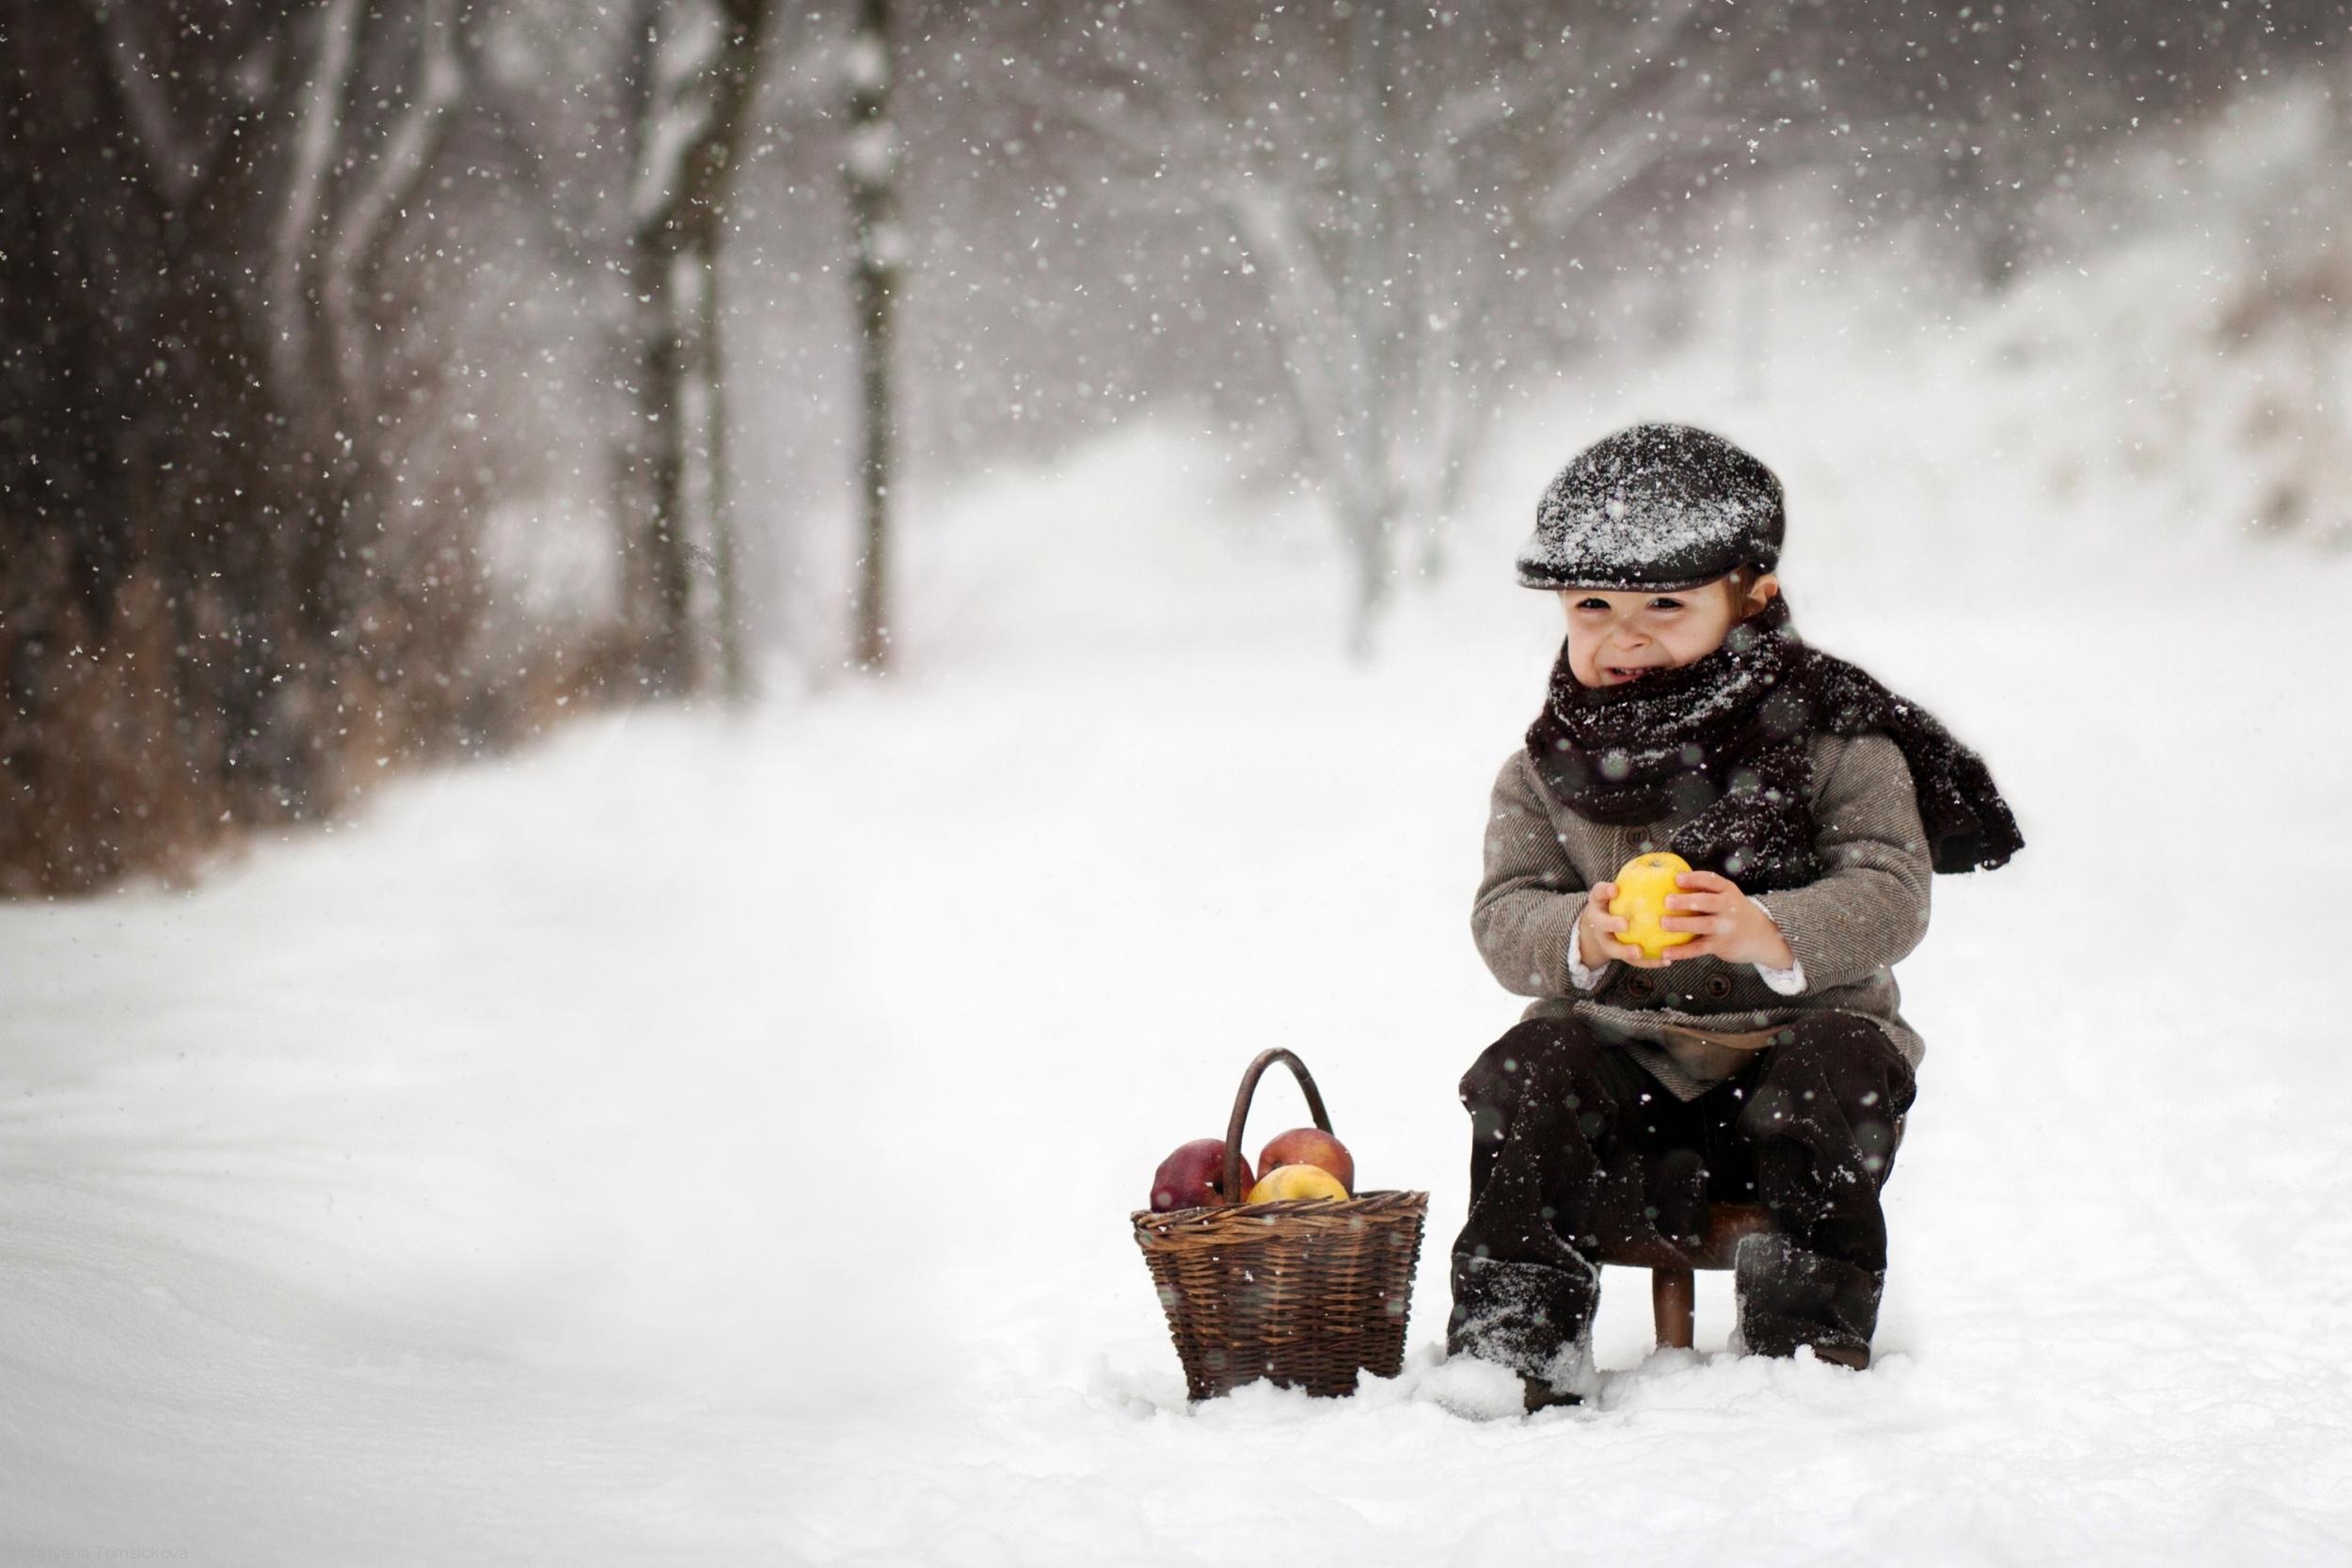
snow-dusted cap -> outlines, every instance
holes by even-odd
[[[1578,453],[1550,483],[1539,502],[1535,529],[1517,558],[1518,581],[1532,588],[1677,592],[1713,580],[1743,565],[1775,568],[1786,527],[1782,485],[1759,460],[1719,436],[1687,425],[1650,420],[1614,432]]]

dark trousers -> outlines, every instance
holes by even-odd
[[[1878,1196],[1891,1171],[1894,1118],[1913,1103],[1914,1073],[1876,1024],[1857,1015],[1823,1012],[1800,1016],[1783,1042],[1760,1051],[1739,1074],[1691,1101],[1678,1101],[1626,1053],[1575,1020],[1536,1019],[1518,1024],[1482,1053],[1459,1083],[1472,1123],[1470,1212],[1454,1249],[1449,1349],[1540,1373],[1565,1346],[1587,1342],[1599,1291],[1597,1259],[1629,1243],[1698,1241],[1710,1200],[1761,1204],[1773,1214],[1776,1233],[1744,1239],[1735,1259],[1741,1338],[1752,1353],[1788,1355],[1803,1343],[1842,1359],[1867,1358],[1883,1282],[1886,1233]]]

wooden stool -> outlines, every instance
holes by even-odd
[[[1692,1348],[1694,1328],[1694,1270],[1728,1270],[1733,1268],[1738,1242],[1744,1236],[1772,1230],[1772,1213],[1761,1206],[1716,1202],[1708,1208],[1706,1231],[1697,1246],[1683,1249],[1665,1243],[1613,1248],[1598,1259],[1605,1264],[1649,1268],[1657,1344],[1661,1348]]]
[[[1694,1270],[1730,1270],[1734,1265],[1738,1243],[1742,1237],[1774,1229],[1770,1211],[1758,1205],[1715,1202],[1708,1207],[1706,1232],[1696,1246],[1685,1248],[1663,1243],[1629,1245],[1605,1251],[1597,1259],[1602,1264],[1649,1268],[1657,1344],[1661,1348],[1692,1349],[1693,1342]],[[1905,1117],[1898,1116],[1885,1158],[1891,1162],[1902,1139]]]

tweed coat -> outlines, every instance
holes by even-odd
[[[1534,998],[1521,1019],[1574,1016],[1620,1045],[1677,1098],[1688,1101],[1734,1073],[1763,1040],[1736,1037],[1774,1028],[1809,1010],[1833,1009],[1868,1017],[1915,1069],[1925,1045],[1901,1017],[1892,967],[1922,940],[1928,924],[1931,863],[1907,763],[1887,735],[1869,732],[1851,738],[1820,734],[1810,741],[1817,850],[1828,871],[1813,883],[1754,895],[1776,924],[1802,965],[1804,990],[1786,996],[1768,986],[1754,965],[1704,957],[1646,970],[1612,961],[1590,973],[1591,990],[1575,986],[1566,958],[1589,890],[1638,855],[1665,847],[1683,816],[1627,828],[1596,823],[1557,805],[1544,790],[1524,748],[1512,753],[1496,778],[1470,928],[1481,956],[1506,990]]]

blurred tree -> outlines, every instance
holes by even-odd
[[[434,672],[405,662],[460,595],[383,571],[404,416],[437,376],[434,365],[399,356],[385,327],[391,263],[419,245],[430,181],[469,84],[472,30],[458,0],[273,0],[186,20],[178,6],[82,0],[9,11],[5,115],[11,244],[5,257],[5,543],[0,543],[1,879],[12,890],[84,888],[135,866],[171,865],[228,824],[311,815],[328,808],[348,784],[350,765],[398,728],[405,696]]]
[[[1398,570],[1396,539],[1406,519],[1438,520],[1453,505],[1486,427],[1480,400],[1493,385],[1502,343],[1486,333],[1493,306],[1533,242],[1574,236],[1620,201],[1726,161],[1715,136],[1734,97],[1771,68],[1746,42],[1773,24],[1765,8],[1743,11],[1737,40],[1705,0],[1627,7],[1534,8],[1475,0],[1439,9],[1362,0],[1320,11],[1123,0],[1076,26],[1041,14],[1007,54],[1007,78],[1039,115],[1085,125],[1120,163],[1120,189],[1137,210],[1181,213],[1228,227],[1200,230],[1200,243],[1234,245],[1263,283],[1263,328],[1275,341],[1308,472],[1330,500],[1352,568],[1351,648],[1366,653]]]
[[[719,0],[723,36],[710,79],[711,112],[687,160],[689,251],[698,276],[699,329],[706,416],[707,507],[713,541],[717,626],[723,691],[739,703],[750,695],[741,588],[741,560],[726,441],[729,412],[723,345],[719,261],[737,173],[743,162],[743,137],[756,91],[763,41],[771,26],[774,0]]]
[[[745,687],[738,557],[725,464],[726,403],[720,324],[718,261],[732,189],[776,7],[771,0],[635,0],[621,73],[632,153],[628,199],[629,308],[622,334],[640,416],[618,440],[615,473],[623,531],[623,608],[640,684],[658,694],[696,690],[704,682],[695,627],[687,494],[694,423],[701,426],[705,507],[718,601],[714,612],[724,689],[739,698]]]
[[[1436,569],[1448,515],[1498,409],[1535,377],[1598,372],[1649,325],[1681,318],[1692,276],[1720,263],[1723,195],[1772,225],[1771,184],[1793,173],[1834,200],[1775,240],[1828,253],[1914,219],[1956,235],[1965,276],[1994,283],[2134,224],[2205,222],[2162,171],[2104,186],[2110,210],[2071,216],[2077,174],[2344,45],[2340,7],[2317,0],[2233,6],[2058,0],[2030,9],[1923,0],[1895,14],[1874,0],[1547,0],[1266,7],[1235,0],[1119,0],[1079,8],[929,0],[777,8],[781,0],[20,0],[0,4],[0,891],[87,888],[134,867],[170,870],[238,826],[322,815],[389,763],[526,734],[562,700],[695,686],[714,625],[730,686],[740,687],[742,608],[725,400],[753,398],[777,436],[738,458],[763,496],[824,494],[843,445],[866,516],[855,598],[862,660],[886,657],[887,503],[902,473],[943,485],[1010,456],[1041,460],[1132,415],[1208,417],[1238,475],[1309,478],[1338,518],[1359,649],[1399,576]],[[2268,259],[2223,313],[2254,333],[2335,330],[2321,197],[2262,197],[2247,223]],[[2278,461],[2254,512],[2301,534],[2332,530],[2324,480],[2327,421],[2266,392],[2246,417]],[[842,265],[838,200],[855,226],[853,331],[794,294]],[[887,40],[810,62],[774,37],[812,14]],[[937,288],[897,291],[895,271],[913,249],[936,259]],[[757,278],[765,310],[721,309],[719,260],[733,290]],[[2319,254],[2279,261],[2283,229],[2321,235]],[[2315,406],[2341,367],[2315,353],[2304,401]]]
[[[851,289],[858,372],[860,544],[853,596],[853,663],[875,673],[887,668],[889,653],[888,607],[892,444],[896,415],[891,371],[893,353],[892,308],[895,280],[905,248],[895,216],[900,140],[889,108],[895,69],[890,0],[859,0],[856,24],[842,58],[849,137],[843,166],[852,225]]]

